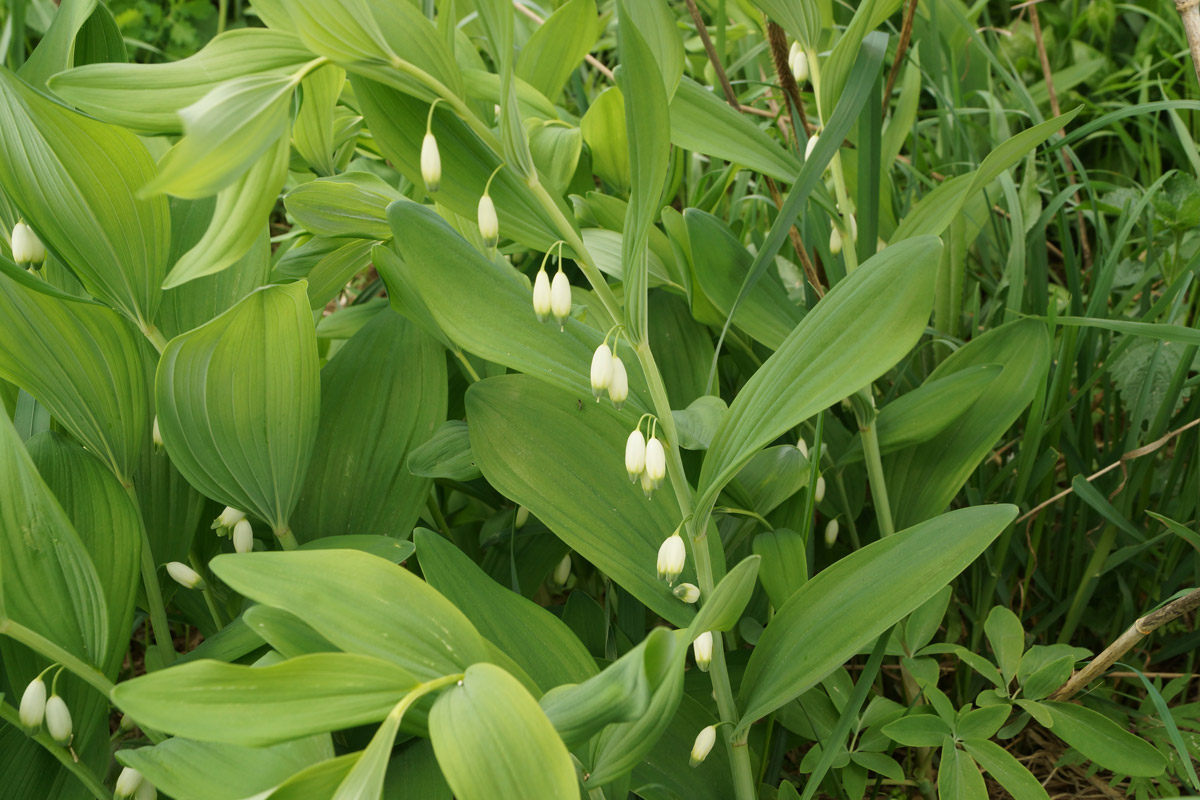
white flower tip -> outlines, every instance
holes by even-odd
[[[204,582],[200,575],[189,566],[181,562],[174,561],[166,564],[166,568],[169,575],[178,583],[185,588],[202,590],[205,586]]]
[[[552,307],[551,298],[552,294],[550,280],[545,270],[541,269],[535,278],[533,292],[533,308],[539,322],[546,322],[551,313]]]
[[[611,375],[608,391],[610,399],[616,409],[620,410],[623,406],[628,397],[629,391],[627,370],[619,356],[612,356]]]
[[[565,586],[570,576],[572,564],[569,552],[556,567],[553,574],[553,580],[557,586]]]
[[[210,526],[214,529],[232,529],[240,521],[246,517],[245,512],[227,505]],[[224,535],[223,531],[220,535]]]
[[[420,163],[422,176],[426,189],[430,193],[435,193],[439,190],[441,175],[441,161],[436,139],[431,132],[426,134],[423,140],[420,157]]]
[[[143,781],[143,777],[141,773],[135,769],[130,767],[125,767],[119,775],[115,785],[115,793],[117,798],[130,798],[137,792]]]
[[[46,701],[45,712],[45,720],[47,731],[54,741],[64,747],[71,743],[73,732],[73,725],[69,709],[60,696],[54,694]]]
[[[685,603],[692,604],[696,603],[700,597],[700,590],[696,585],[689,583],[682,583],[674,588],[673,593],[676,597]]]
[[[613,377],[614,365],[614,358],[607,343],[603,343],[594,351],[590,368],[590,375],[591,387],[594,397],[598,400],[605,390],[609,388]]]
[[[655,489],[659,487],[666,475],[666,466],[665,451],[661,441],[656,436],[648,441],[646,449],[646,463],[645,470]]]
[[[817,503],[823,502],[826,492],[826,484],[823,476],[818,476],[815,487],[815,491],[814,496]]]
[[[161,450],[164,446],[159,423],[159,418],[155,415],[152,425],[152,441],[156,450]]]
[[[484,194],[480,199],[478,206],[478,222],[480,233],[486,247],[491,248],[497,244],[499,236],[498,218],[494,203],[488,194]]]
[[[831,254],[835,256],[841,254],[843,247],[843,240],[840,232],[835,224],[831,229],[829,241],[829,250]]]
[[[39,676],[30,682],[23,693],[19,708],[19,717],[23,726],[31,731],[38,729],[41,725],[45,715],[47,700],[47,690],[45,682]]]
[[[704,761],[712,750],[716,740],[716,725],[709,725],[701,730],[698,734],[691,750],[689,760],[690,766],[695,767]]]
[[[803,437],[800,437],[797,442],[797,447],[800,451],[803,456],[807,459],[809,456],[809,449],[807,444]]]
[[[560,269],[553,278],[550,291],[550,310],[555,319],[559,324],[561,329],[564,325],[565,321],[570,314],[572,305],[570,284],[564,272]]]
[[[832,547],[836,541],[839,531],[839,524],[837,518],[829,520],[825,528],[824,535],[824,540],[827,547]]]
[[[157,800],[158,794],[155,786],[149,780],[143,780],[136,793],[134,800]]]
[[[809,79],[809,65],[807,55],[802,49],[796,48],[793,55],[789,60],[789,64],[794,78],[797,84],[802,85]]]
[[[686,562],[686,548],[682,539],[677,532],[666,538],[660,546],[657,561],[657,572],[659,580],[664,580],[672,586],[683,570]]]
[[[529,509],[524,506],[518,506],[515,513],[514,524],[515,529],[518,530],[522,529],[527,522],[529,517]]]
[[[46,253],[45,248],[40,239],[26,223],[19,221],[13,228],[11,240],[11,245],[14,261],[19,264],[40,264],[45,261]]]
[[[814,134],[813,136],[809,137],[805,147],[805,160],[807,161],[811,156],[813,151],[817,145],[818,140],[818,136]]]
[[[254,542],[253,532],[251,524],[247,519],[243,518],[236,523],[233,529],[232,538],[234,548],[237,553],[247,553],[252,551]]]
[[[635,482],[644,473],[646,460],[646,441],[640,429],[630,433],[626,443],[625,456],[626,469],[631,482]]]
[[[703,672],[707,672],[711,663],[714,642],[713,635],[710,631],[706,631],[698,636],[693,644],[693,653],[697,667]]]

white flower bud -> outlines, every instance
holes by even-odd
[[[159,420],[157,416],[155,416],[152,425],[152,440],[155,450],[161,452],[164,446],[159,424]]]
[[[702,729],[697,736],[691,751],[689,760],[690,766],[695,767],[706,759],[715,743],[716,739],[716,725],[711,725]]]
[[[143,777],[141,773],[135,769],[130,767],[125,767],[120,773],[115,785],[115,794],[117,798],[130,798],[137,792],[143,782]]]
[[[538,321],[544,323],[551,314],[551,289],[550,280],[545,270],[541,269],[536,276],[533,289],[533,307]]]
[[[823,476],[818,476],[815,487],[815,494],[814,492],[815,501],[819,503],[824,501],[826,490],[826,484]]]
[[[700,599],[700,591],[698,587],[690,583],[683,583],[673,589],[674,596],[687,604],[694,604]]]
[[[646,441],[640,429],[631,432],[626,442],[625,457],[625,463],[628,475],[632,483],[645,472],[646,456]]]
[[[426,190],[430,193],[436,193],[440,187],[441,169],[441,161],[436,139],[430,131],[424,137],[421,150],[420,161],[421,171]]]
[[[828,521],[824,533],[824,539],[826,547],[832,547],[836,541],[839,531],[839,525],[838,520],[835,518]]]
[[[797,447],[800,451],[803,456],[807,459],[809,456],[809,450],[806,442],[803,437],[800,437],[797,442]]]
[[[237,522],[233,529],[232,538],[234,548],[237,553],[247,553],[252,551],[254,542],[253,532],[251,524],[248,520],[243,518]]]
[[[211,526],[212,529],[231,529],[240,521],[245,518],[246,512],[227,506],[213,522]],[[224,535],[223,530],[220,535]]]
[[[202,590],[206,586],[200,575],[187,565],[181,562],[174,561],[166,564],[166,568],[168,573],[174,580],[185,588]]]
[[[20,220],[13,228],[11,242],[13,260],[19,264],[40,264],[45,261],[46,253],[45,248],[42,242],[29,226]]]
[[[643,470],[639,477],[641,487],[647,499],[651,498],[656,488],[653,482],[649,477],[646,471]]]
[[[157,800],[158,794],[155,786],[148,781],[144,780],[138,788],[134,800]]]
[[[627,373],[623,363],[619,356],[612,356],[612,374],[608,390],[610,399],[616,409],[620,410],[628,397],[629,390]]]
[[[71,716],[67,706],[60,696],[54,694],[47,700],[45,708],[45,720],[47,731],[53,740],[57,743],[64,746],[70,744],[72,738],[73,728]]]
[[[829,241],[829,250],[831,254],[835,256],[840,254],[843,248],[843,240],[838,228],[835,224],[831,229]]]
[[[488,194],[484,194],[479,200],[477,217],[480,233],[486,247],[491,248],[497,244],[499,235],[498,219],[494,203]]]
[[[808,59],[806,53],[795,44],[793,46],[793,52],[789,59],[789,64],[794,78],[798,85],[802,85],[809,79],[809,68]]]
[[[607,343],[602,343],[595,351],[591,363],[590,374],[591,388],[594,396],[598,402],[601,396],[609,387],[613,374],[613,355]]]
[[[45,683],[39,675],[28,684],[21,699],[19,709],[19,717],[22,725],[32,732],[40,727],[44,719],[47,702],[47,689]]]
[[[818,140],[818,136],[815,134],[808,138],[805,148],[805,161],[811,158],[812,152],[816,148]]]
[[[564,272],[560,269],[553,278],[550,293],[550,307],[551,311],[561,330],[571,311],[571,289],[569,281]]]
[[[569,552],[556,567],[553,574],[553,579],[556,585],[561,586],[565,586],[569,578],[572,566],[572,563]]]
[[[518,506],[515,513],[514,524],[514,528],[518,530],[522,529],[527,522],[529,517],[529,508],[522,506]]]
[[[704,672],[708,671],[711,661],[714,641],[712,632],[706,631],[698,636],[693,644],[693,652],[696,664],[699,669]]]
[[[657,575],[660,580],[664,580],[672,586],[683,570],[686,562],[686,547],[681,537],[677,532],[666,538],[660,547],[657,560]]]
[[[646,456],[645,471],[655,490],[659,487],[666,475],[666,465],[665,452],[661,441],[656,437],[652,437],[648,442],[646,448]]]

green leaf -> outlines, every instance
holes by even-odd
[[[215,207],[207,229],[197,243],[179,258],[163,282],[163,289],[170,289],[200,277],[223,271],[235,264],[249,253],[264,232],[287,174],[290,146],[286,137],[281,137],[241,177],[217,194]]]
[[[736,110],[707,88],[684,75],[669,105],[671,142],[681,148],[738,164],[781,181],[793,182],[803,165],[798,159],[751,121],[749,116]]]
[[[59,293],[40,280],[0,258],[0,317],[6,321],[0,328],[0,377],[15,383],[37,398],[78,441],[97,454],[122,481],[128,482],[136,469],[150,424],[143,356],[146,349],[125,319],[107,307]]]
[[[626,133],[626,112],[621,89],[614,86],[606,89],[594,98],[580,122],[583,137],[590,151],[594,173],[623,194],[629,190],[631,177],[630,154]]]
[[[242,619],[247,629],[285,657],[290,659],[309,654],[338,652],[338,648],[294,615],[281,609],[265,605],[251,605],[243,614]],[[229,630],[231,626],[227,626],[222,632]]]
[[[26,444],[31,460],[64,511],[87,551],[100,583],[107,615],[107,629],[112,632],[106,653],[98,665],[103,673],[115,679],[129,646],[125,638],[116,633],[130,630],[140,578],[141,541],[139,511],[117,479],[100,459],[60,434],[46,431],[31,438]]]
[[[357,800],[370,797],[380,797],[384,783],[388,762],[404,713],[408,706],[398,704],[387,716],[372,737],[367,747],[353,766],[338,785],[332,800]]]
[[[773,531],[761,533],[754,538],[752,545],[753,552],[761,557],[759,578],[773,606],[778,609],[808,580],[805,538],[793,530],[778,528]]]
[[[162,354],[157,373],[156,402],[162,437],[173,462],[194,487],[218,502],[251,512],[282,533],[299,496],[317,434],[320,405],[316,341],[304,283],[261,288],[214,320],[172,340]]]
[[[141,190],[144,195],[162,192],[195,199],[215,194],[235,181],[263,156],[284,133],[289,121],[289,111],[293,92],[299,81],[298,77],[284,74],[267,74],[242,77],[220,84],[197,102],[180,110],[185,136],[159,161],[159,175]]]
[[[385,309],[342,346],[321,372],[321,412],[312,459],[290,523],[300,540],[348,534],[380,534],[407,539],[429,492],[430,480],[413,475],[406,467],[407,456],[416,444],[427,440],[445,417],[447,399],[446,362],[443,348],[406,319]]]
[[[547,98],[554,100],[558,98],[571,75],[599,38],[601,28],[595,0],[571,0],[557,9],[529,38],[518,57],[515,66],[515,75],[529,83]]]
[[[382,720],[399,700],[419,682],[408,672],[390,662],[371,657],[346,653],[323,653],[296,657],[271,666],[245,666],[212,661],[196,661],[162,670],[120,683],[112,693],[113,701],[140,724],[190,739],[254,746],[264,746],[317,733],[341,729]]]
[[[0,69],[0,186],[53,255],[70,268],[90,294],[110,304],[134,320],[148,325],[153,319],[160,299],[160,284],[166,268],[170,228],[166,198],[137,198],[134,192],[154,177],[155,166],[144,146],[131,132],[79,115],[37,93],[7,71]]]
[[[324,176],[333,175],[337,170],[334,160],[336,142],[334,126],[337,101],[346,81],[345,71],[333,65],[325,65],[308,74],[300,84],[302,99],[292,134],[297,151],[309,164],[317,174]]]
[[[727,409],[725,401],[718,396],[706,395],[695,399],[684,411],[672,411],[680,448],[692,450],[700,450],[707,449]]]
[[[410,452],[407,462],[408,469],[415,475],[465,482],[481,477],[470,443],[468,425],[460,420],[450,420],[440,425],[433,437]]]
[[[936,715],[923,713],[914,713],[883,726],[882,732],[897,743],[909,747],[939,747],[952,733],[948,724]]]
[[[316,763],[292,775],[267,796],[273,800],[314,800],[318,798],[332,798],[338,787],[362,757],[361,751],[348,754]]]
[[[885,476],[896,526],[908,526],[937,514],[947,507],[982,460],[1032,399],[1039,380],[1046,374],[1050,357],[1048,337],[1044,326],[1035,320],[1020,320],[988,331],[955,352],[930,374],[928,383],[982,364],[1003,364],[1003,369],[976,401],[939,434],[917,446],[895,452],[884,459]]]
[[[1024,631],[1020,619],[1010,610],[1003,606],[994,606],[984,623],[985,633],[1005,681],[1011,681],[1016,674],[1018,665],[1025,650],[1024,641]],[[987,734],[976,738],[991,738],[991,734]]]
[[[38,89],[44,88],[48,79],[55,73],[63,70],[70,66],[73,48],[77,34],[97,7],[97,0],[64,0],[59,6],[41,40],[19,71],[20,77]]]
[[[386,214],[388,204],[403,197],[397,190],[372,173],[366,172],[349,172],[333,177],[320,179],[304,183],[289,192],[284,201],[289,214],[307,230],[320,236],[333,237],[352,237],[377,240],[386,240],[392,237]]]
[[[0,418],[0,620],[11,620],[28,628],[96,667],[105,664],[109,633],[104,590],[84,544],[48,486],[42,480],[7,416]]]
[[[965,752],[956,748],[955,743],[947,742],[942,745],[942,756],[938,771],[938,791],[940,800],[988,800],[988,793],[983,778],[973,759]]]
[[[754,0],[755,4],[768,16],[782,27],[792,37],[800,41],[807,50],[817,47],[822,25],[822,19],[815,0],[799,0],[799,2],[790,2],[786,0]]]
[[[496,798],[522,798],[526,800],[559,800],[578,796],[578,786],[569,753],[541,708],[518,681],[500,668],[486,663],[469,667],[459,685],[445,690],[434,703],[429,720],[430,735],[438,762],[455,796],[461,800],[492,800]]]
[[[955,736],[960,739],[981,739],[985,740],[995,736],[1007,720],[1012,707],[1004,703],[974,709],[966,713],[955,725]]]
[[[532,309],[532,293],[522,275],[491,263],[444,222],[433,210],[409,201],[399,201],[388,207],[388,215],[402,259],[379,258],[376,263],[391,293],[413,286],[439,327],[456,345],[489,361],[535,375],[565,389],[577,392],[580,398],[591,397],[589,366],[594,350],[601,342],[604,333],[573,319],[567,319],[562,332],[555,325],[539,323]],[[645,381],[635,360],[626,361],[631,390],[626,408],[639,412],[649,408]]]
[[[727,493],[745,507],[762,515],[768,514],[799,491],[808,487],[810,478],[810,464],[802,452],[795,445],[785,444],[769,447],[755,454],[727,487]]]
[[[993,742],[982,739],[962,741],[963,746],[985,770],[1009,792],[1015,800],[1049,800],[1049,796],[1039,781],[1015,758],[1003,748]]]
[[[1200,333],[1195,329],[1179,325],[1081,317],[1064,316],[1054,319],[1058,324],[1105,329],[1131,335],[1146,337],[1167,342],[1176,342],[1189,345],[1200,345]]]
[[[146,133],[180,133],[183,129],[179,111],[199,101],[217,85],[226,81],[255,74],[294,69],[314,58],[293,34],[274,29],[244,28],[226,32],[214,38],[198,53],[175,62],[148,64],[94,64],[59,73],[49,80],[50,89],[70,104],[102,120]]]
[[[314,310],[324,308],[345,286],[355,275],[367,267],[375,256],[372,251],[377,244],[374,240],[352,239],[329,239],[322,237],[314,237],[307,242],[292,248],[277,261],[275,268],[279,274],[294,279],[307,278],[310,305]],[[397,299],[391,292],[390,302],[396,307]]]
[[[677,625],[686,626],[694,614],[691,608],[674,597],[666,583],[656,579],[657,552],[663,540],[673,532],[682,518],[671,492],[659,491],[648,501],[639,487],[628,480],[623,463],[624,443],[637,419],[627,410],[619,414],[606,405],[582,401],[578,393],[564,391],[527,376],[513,375],[490,378],[472,385],[465,398],[473,448],[484,476],[501,493],[528,509],[560,538],[657,614]],[[694,582],[693,558],[681,579]]]
[[[1083,706],[1063,702],[1045,701],[1041,704],[1049,713],[1053,721],[1052,732],[1089,759],[1107,770],[1135,777],[1155,777],[1163,774],[1167,765],[1165,757],[1152,745],[1127,731],[1107,717]]]
[[[232,588],[250,599],[291,612],[341,649],[394,662],[423,680],[460,671],[470,664],[487,659],[484,641],[466,618],[449,601],[410,572],[383,559],[353,550],[322,550],[219,555],[210,562],[211,569]]]
[[[942,244],[934,237],[924,237],[884,249],[835,286],[812,310],[739,392],[709,448],[700,477],[698,509],[709,509],[718,492],[757,451],[780,434],[874,380],[893,365],[921,338],[932,306],[933,286]]]
[[[757,554],[744,559],[727,573],[703,604],[689,627],[689,639],[693,639],[705,631],[728,631],[736,625],[749,600],[755,587],[761,559]]]
[[[333,757],[333,749],[328,733],[264,748],[253,748],[234,745],[191,741],[183,738],[171,738],[156,746],[121,750],[115,755],[119,763],[136,769],[159,790],[178,800],[239,800],[271,789],[298,771]]]
[[[502,649],[528,673],[543,692],[563,684],[580,683],[597,674],[596,664],[582,643],[559,618],[535,603],[497,583],[455,546],[434,532],[419,527],[414,535],[422,573],[431,586],[459,607],[480,633]]]
[[[752,654],[741,685],[743,715],[739,730],[810,688],[867,644],[926,601],[977,558],[1018,512],[1011,504],[968,508],[954,511],[873,543],[849,555],[809,580],[778,610]]]

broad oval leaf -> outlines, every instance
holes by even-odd
[[[708,510],[720,489],[755,452],[780,434],[874,380],[892,366],[916,343],[925,328],[932,306],[934,284],[942,246],[935,237],[918,237],[887,248],[834,287],[811,311],[739,392],[716,434],[705,459],[699,482],[698,510]]]
[[[161,355],[156,382],[156,402],[163,440],[174,464],[193,486],[216,501],[250,512],[269,523],[277,533],[282,532],[298,499],[317,434],[320,400],[315,332],[304,283],[260,288],[211,322],[173,339]]]
[[[555,534],[664,619],[685,627],[695,612],[675,597],[665,582],[656,579],[657,549],[672,532],[683,518],[667,486],[647,500],[639,486],[629,481],[623,463],[624,443],[637,417],[590,401],[590,395],[564,391],[528,376],[512,375],[486,379],[471,386],[465,399],[473,449],[485,478],[502,493],[527,508]],[[694,582],[694,559],[689,555],[687,568],[681,580]]]
[[[750,659],[741,686],[743,715],[737,726],[740,730],[807,690],[898,621],[920,606],[976,559],[1018,513],[1014,505],[994,505],[957,510],[875,542],[847,556],[809,580],[779,610],[765,630]]]
[[[1048,711],[1053,721],[1052,732],[1088,758],[1108,770],[1135,777],[1156,777],[1163,773],[1167,765],[1166,759],[1154,746],[1125,730],[1106,716],[1080,705],[1045,700],[1041,705]]]
[[[344,650],[393,661],[423,680],[457,672],[488,657],[484,640],[457,608],[430,586],[405,569],[378,557],[352,550],[293,551],[219,555],[209,563],[213,571],[232,588],[250,599],[288,611],[313,628],[316,632]]]
[[[189,739],[253,746],[262,746],[382,720],[394,705],[419,683],[414,676],[394,663],[368,656],[345,653],[322,653],[299,656],[268,667],[248,666],[203,660],[171,667],[120,684],[112,691],[113,702],[143,725]]]
[[[0,186],[51,252],[70,268],[90,294],[105,301],[142,325],[151,325],[158,306],[169,247],[170,225],[166,197],[140,198],[134,194],[155,176],[155,165],[143,144],[129,131],[80,115],[38,94],[6,70],[0,68]]]
[[[569,753],[543,711],[520,683],[501,668],[488,664],[479,664],[468,668],[461,683],[444,691],[435,702],[429,716],[430,735],[438,762],[455,796],[461,800],[493,800],[497,798],[521,798],[525,800],[561,800],[578,797],[578,785]]]

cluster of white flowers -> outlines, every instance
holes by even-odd
[[[73,726],[71,714],[65,702],[57,693],[57,683],[62,667],[55,674],[49,697],[44,679],[45,674],[59,665],[53,663],[28,684],[22,696],[18,710],[20,722],[30,734],[36,733],[44,723],[48,734],[58,744],[66,748],[71,744],[73,737]]]
[[[213,522],[211,528],[217,532],[218,536],[231,535],[234,548],[237,553],[247,553],[253,550],[254,543],[253,528],[244,511],[227,506]],[[179,574],[190,580],[190,576],[187,572],[195,573],[188,568],[186,573],[180,570]],[[175,578],[186,586],[183,580]],[[171,568],[168,564],[168,571],[171,572]],[[173,571],[171,576],[176,577]]]
[[[572,304],[570,283],[562,269],[562,244],[560,241],[558,270],[551,282],[545,267],[553,247],[547,252],[534,282],[533,293],[533,308],[539,322],[546,322],[552,315],[562,331],[566,320],[570,314]]]
[[[665,450],[662,443],[655,434],[657,420],[647,413],[640,419],[636,428],[627,438],[625,452],[625,463],[628,476],[632,482],[640,480],[642,488],[648,499],[659,488],[666,476],[666,461]],[[650,419],[650,439],[646,439],[641,430],[642,421]]]
[[[430,107],[427,122],[427,130],[423,140],[420,155],[420,169],[427,193],[434,194],[439,191],[442,174],[442,165],[437,140],[432,131],[432,116],[440,97]],[[477,221],[481,237],[486,248],[496,247],[499,237],[499,229],[498,218],[494,202],[490,196],[491,181],[504,165],[500,164],[489,178],[478,204]]]
[[[614,407],[620,410],[628,397],[629,392],[628,375],[622,359],[615,353],[621,333],[618,329],[613,339],[613,349],[608,348],[608,334],[593,355],[590,371],[591,389],[598,403],[602,395],[607,392]]]
[[[809,77],[809,62],[806,54],[799,42],[793,42],[789,52],[788,63],[794,78],[798,85],[802,85],[806,83]]]

